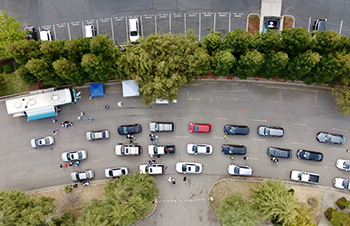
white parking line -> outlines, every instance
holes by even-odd
[[[189,118],[174,118],[174,119],[187,120]]]
[[[252,121],[266,122],[268,120],[256,119],[252,119]]]
[[[348,130],[335,128],[332,128],[332,130],[334,130],[344,132],[348,132]]]
[[[306,124],[300,123],[292,123],[293,125],[302,126],[308,126]]]
[[[213,138],[220,139],[224,139],[224,137],[215,137]]]
[[[301,145],[305,145],[305,143],[291,142],[292,144]]]
[[[152,119],[148,118],[146,119],[136,119],[136,121],[150,121]]]
[[[188,138],[190,136],[175,136],[175,138]]]
[[[344,149],[343,149],[331,147],[331,149],[335,150],[344,151],[346,150]]]
[[[274,103],[278,103],[278,101],[267,101],[265,102]]]
[[[258,141],[266,141],[266,139],[258,139],[254,138],[251,140]]]
[[[336,169],[334,166],[330,167],[331,166],[325,166],[322,168],[331,169]]]
[[[28,154],[36,152],[37,151],[34,150],[30,151],[25,152]]]

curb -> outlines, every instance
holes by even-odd
[[[246,31],[247,33],[248,31],[249,21],[249,17],[252,15],[257,15],[259,18],[259,22],[261,19],[261,18],[259,14],[255,13],[249,13],[247,16]],[[260,29],[260,23],[259,24],[259,31]]]

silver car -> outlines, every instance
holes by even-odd
[[[340,159],[338,159],[336,163],[336,167],[341,170],[350,171],[350,160]]]
[[[31,146],[34,148],[38,148],[44,146],[49,146],[54,144],[54,140],[55,141],[53,136],[47,136],[45,137],[41,137],[32,139],[31,142]]]
[[[284,129],[280,127],[268,126],[267,126],[262,125],[257,128],[257,134],[261,136],[268,137],[283,137],[284,135]]]
[[[349,181],[350,183],[349,179],[337,178],[336,177],[333,181],[333,186],[339,189],[350,190]]]
[[[241,165],[237,165],[231,164],[233,165],[229,165],[227,169],[228,170],[228,174],[232,175],[245,176],[251,176],[253,172],[253,168],[251,166],[245,165],[246,166]]]
[[[78,151],[64,152],[62,153],[61,157],[63,161],[72,161],[83,160],[87,158],[87,151],[85,150],[76,150]]]
[[[90,141],[90,140],[107,139],[109,138],[109,130],[105,129],[105,130],[96,131],[92,131],[86,132],[86,139]]]
[[[93,179],[94,177],[94,171],[90,169],[83,171],[76,171],[71,173],[71,179],[74,181],[82,181],[90,179]]]
[[[176,163],[176,171],[179,173],[188,174],[200,174],[202,171],[202,164],[198,163],[183,162],[180,162]]]

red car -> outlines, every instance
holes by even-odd
[[[201,123],[190,123],[189,126],[189,131],[194,133],[209,133],[211,132],[211,128],[212,128],[211,124]]]

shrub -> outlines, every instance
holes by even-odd
[[[295,190],[292,188],[288,190],[288,193],[291,193],[293,196],[295,194]]]
[[[4,79],[3,75],[0,75],[0,89],[4,89],[6,85],[5,77]]]
[[[348,208],[349,204],[348,200],[344,197],[342,197],[336,201],[336,203],[339,207],[339,208],[343,210],[343,209]]]
[[[332,207],[330,207],[324,212],[328,220],[331,220],[332,218],[332,214],[334,211],[338,211]]]
[[[4,65],[4,68],[3,66],[5,74],[9,74],[13,72],[14,70],[14,68],[12,64],[6,64],[8,65]]]
[[[0,74],[4,73],[3,72],[3,69],[0,65]]]
[[[65,192],[70,193],[72,190],[72,186],[70,185],[66,185],[64,189]]]
[[[307,203],[311,206],[310,207],[312,210],[317,208],[319,203],[318,202],[317,198],[313,197],[311,197],[307,199]]]
[[[23,64],[20,64],[16,62],[15,64],[15,68],[16,70]]]

